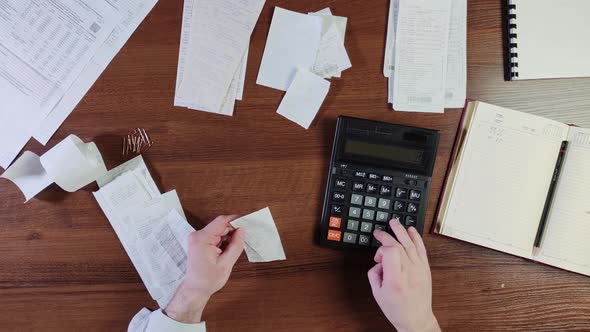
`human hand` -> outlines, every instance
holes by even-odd
[[[165,310],[166,315],[179,322],[186,323],[200,323],[204,308],[211,296],[224,287],[228,280],[234,265],[244,249],[244,229],[234,230],[230,223],[238,216],[220,216],[213,221],[200,231],[194,232],[189,236],[188,259],[187,272],[185,278],[179,287],[173,299]],[[223,251],[220,247],[227,240],[227,245]]]
[[[432,309],[432,279],[425,246],[417,230],[413,227],[406,231],[397,218],[389,222],[398,240],[380,229],[374,232],[374,237],[383,244],[378,250],[374,258],[376,265],[367,273],[374,297],[384,314],[399,332],[437,332],[441,331]]]

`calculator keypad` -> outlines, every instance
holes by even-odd
[[[351,197],[351,204],[356,205],[362,205],[363,203],[363,198],[365,198],[361,195],[356,194],[352,194]]]
[[[359,208],[351,207],[349,210],[349,217],[352,218],[360,218],[361,214],[361,209]]]
[[[377,199],[376,197],[366,196],[365,199],[365,204],[363,204],[367,207],[376,207],[377,203]]]
[[[352,171],[343,169],[333,181],[330,191],[330,209],[329,227],[326,240],[366,247],[372,246],[377,247],[381,245],[373,236],[374,230],[392,231],[388,226],[390,220],[398,218],[405,227],[417,226],[421,206],[423,197],[421,189],[425,188],[424,183],[412,180],[401,180],[392,176],[363,171]]]

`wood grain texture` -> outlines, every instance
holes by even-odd
[[[394,113],[387,108],[387,83],[382,73],[388,0],[278,1],[268,0],[252,38],[244,102],[238,102],[234,118],[172,108],[182,12],[182,0],[161,0],[46,148],[32,141],[25,149],[42,153],[73,132],[86,141],[96,141],[110,168],[120,163],[120,137],[133,127],[145,127],[157,143],[145,157],[161,191],[177,189],[192,224],[198,227],[219,214],[244,214],[270,205],[289,259],[284,262],[252,265],[242,256],[226,288],[212,299],[205,313],[209,331],[392,331],[373,300],[366,277],[371,259],[367,254],[349,255],[318,247],[314,241],[321,210],[324,185],[336,116],[346,115],[439,129],[442,135],[427,218],[429,227],[433,218],[460,111],[449,109],[445,115]],[[102,214],[92,196],[96,184],[70,195],[52,186],[32,202],[24,206],[21,194],[9,181],[0,180],[0,331],[124,331],[133,314],[144,306],[155,307],[106,218]],[[570,273],[439,236],[425,235],[434,281],[434,307],[444,331],[590,331],[590,278]],[[255,85],[274,5],[306,13],[330,6],[335,14],[350,17],[346,44],[354,67],[334,81],[328,99],[310,130],[306,131],[274,113],[284,93]],[[468,39],[469,97],[590,127],[590,79],[503,82],[503,66],[501,1],[469,0]]]

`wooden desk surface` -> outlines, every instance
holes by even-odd
[[[336,117],[340,114],[440,129],[442,136],[427,220],[431,224],[460,111],[452,110],[443,115],[394,113],[387,108],[386,80],[382,75],[388,0],[268,1],[253,35],[244,102],[239,102],[233,118],[172,108],[173,101],[183,0],[161,0],[156,7],[51,142],[49,148],[71,133],[97,142],[110,169],[120,163],[120,137],[133,127],[145,127],[157,143],[145,157],[161,190],[176,189],[194,226],[198,226],[220,214],[244,214],[270,205],[289,260],[270,264],[249,264],[244,255],[238,263],[226,288],[212,299],[205,313],[209,331],[389,331],[390,327],[372,299],[366,276],[371,258],[365,255],[351,256],[318,247],[313,241],[322,203],[324,183]],[[48,330],[124,331],[130,318],[143,306],[155,307],[116,236],[92,197],[96,184],[70,195],[53,186],[26,206],[19,191],[10,183],[1,179],[0,192],[0,331]],[[434,309],[444,330],[450,331],[533,331],[590,330],[590,279],[443,237],[425,235],[434,279]],[[334,82],[329,96],[313,127],[307,132],[275,113],[283,93],[255,84],[274,5],[302,12],[315,11],[329,5],[337,15],[350,17],[346,44],[354,67]],[[500,1],[469,0],[468,46],[469,80],[468,97],[590,126],[590,79],[504,82]],[[42,154],[47,148],[32,142],[25,148]]]

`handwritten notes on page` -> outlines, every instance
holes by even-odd
[[[201,0],[197,1],[185,0],[182,32],[175,105],[218,114],[232,115],[235,101],[239,96],[243,65],[252,32],[265,2],[264,0],[250,0],[246,1],[234,0],[221,1],[209,0]]]
[[[250,262],[268,262],[280,260],[286,260],[286,258],[280,237],[271,213],[269,207],[256,212],[233,221],[231,223],[234,228],[244,228],[246,232],[245,239],[245,251]]]
[[[283,99],[277,111],[277,113],[298,124],[307,130],[316,116],[328,93],[330,88],[330,82],[304,68],[300,68]]]
[[[140,156],[114,169],[100,180],[101,188],[94,196],[111,224],[151,296],[163,309],[169,303],[186,273],[186,268],[188,253],[188,237],[194,230],[186,220],[177,192],[171,191],[162,195],[157,189],[153,180]]]
[[[590,173],[587,168],[590,163],[590,129],[570,127],[568,136],[569,146],[561,172],[540,249],[534,258],[541,262],[590,276],[590,240],[590,206],[588,197],[590,193]]]
[[[568,126],[558,122],[488,104],[477,102],[475,112],[456,163],[459,171],[451,185],[451,193],[444,217],[443,234],[469,242],[524,257],[530,258],[536,233],[547,196],[557,157],[563,140],[567,139]]]
[[[106,167],[97,146],[93,143],[84,143],[77,136],[71,135],[40,157],[33,153],[27,151],[1,176],[16,184],[23,193],[27,202],[48,186],[54,182],[63,189],[69,192],[74,192],[103,176],[107,172]]]
[[[467,4],[466,0],[446,0],[442,1],[422,0],[418,1],[400,0],[391,0],[385,61],[384,75],[389,78],[388,101],[394,105],[394,110],[443,113],[445,108],[463,108],[466,97],[466,26]]]
[[[55,107],[114,29],[120,18],[120,13],[107,0],[63,0],[59,1],[41,0],[5,0],[0,8],[0,100],[0,167],[7,168],[38,128],[42,121]]]
[[[34,138],[41,143],[45,145],[66,119],[73,111],[78,104],[104,71],[148,14],[158,1],[156,0],[122,0],[118,1],[110,2],[118,11],[121,15],[118,23],[113,31],[96,52],[88,64],[70,87],[62,98],[41,123],[34,133]]]

